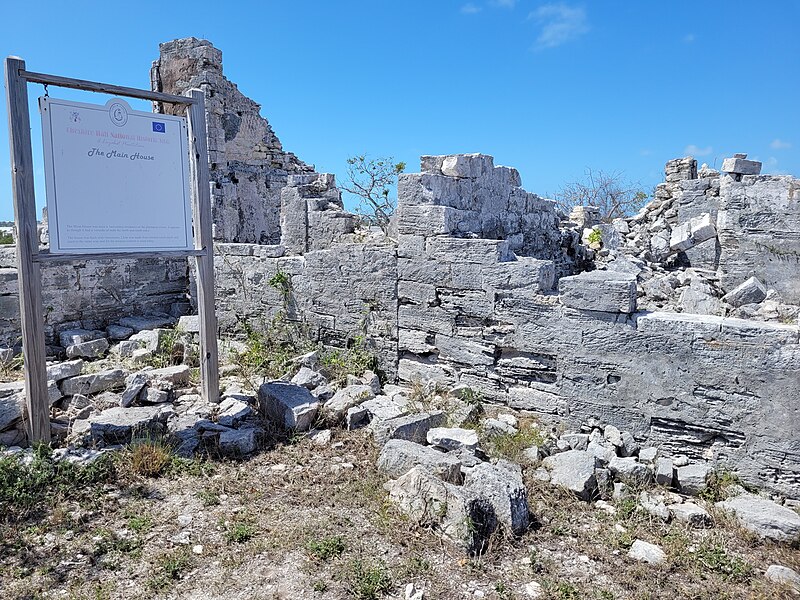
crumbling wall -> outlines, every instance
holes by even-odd
[[[398,216],[399,378],[405,382],[434,380],[444,387],[466,385],[481,392],[486,399],[568,421],[575,426],[593,419],[617,425],[651,444],[670,446],[671,450],[726,463],[747,481],[768,480],[771,487],[796,496],[800,478],[800,442],[792,433],[800,423],[800,409],[793,400],[800,391],[800,340],[797,326],[691,314],[637,312],[637,264],[627,259],[634,271],[609,269],[560,278],[557,292],[553,290],[557,261],[517,256],[508,240],[467,237],[480,220],[458,206],[481,199],[471,195],[460,199],[451,196],[476,189],[465,177],[423,174],[409,175],[400,187]],[[669,217],[678,226],[684,182],[692,179],[675,179]],[[557,246],[545,245],[544,257]],[[479,179],[491,171],[474,171]],[[685,176],[693,174],[689,163]]]
[[[260,115],[260,105],[245,96],[222,73],[222,53],[206,40],[186,38],[160,44],[160,57],[153,63],[151,73],[152,89],[180,95],[193,88],[201,89],[205,93],[210,171],[212,186],[213,239],[226,242],[277,244],[280,240],[281,189],[286,185],[289,174],[312,173],[315,169],[284,149],[267,120]],[[157,110],[171,112],[175,110],[172,106],[156,104]]]
[[[285,255],[284,247],[248,244],[220,244],[216,246],[215,265],[217,312],[220,330],[227,336],[243,336],[246,326],[263,333],[269,329],[276,317],[292,321],[304,329],[310,338],[332,346],[345,347],[363,338],[366,347],[377,355],[382,372],[390,382],[396,378],[397,344],[397,263],[395,249],[390,245],[347,243],[327,249],[310,251],[301,256]],[[272,286],[268,282],[280,271],[290,280],[285,292],[281,286]]]
[[[56,345],[58,333],[69,328],[102,329],[107,323],[117,321],[121,317],[140,314],[170,314],[178,317],[190,308],[187,300],[188,278],[187,260],[182,259],[91,260],[87,259],[65,265],[53,264],[42,264],[42,298],[44,313],[46,343]],[[0,248],[0,347],[18,345],[20,338],[19,305],[15,248]]]
[[[720,248],[719,273],[721,287],[727,293],[750,277],[756,277],[768,288],[776,291],[785,303],[800,304],[800,181],[790,176],[724,174],[721,179],[719,215],[717,221]]]

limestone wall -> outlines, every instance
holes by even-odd
[[[287,183],[288,175],[298,173],[311,173],[315,170],[284,149],[267,120],[260,115],[260,105],[245,96],[222,73],[222,53],[208,41],[195,38],[184,38],[161,44],[159,57],[153,64],[151,72],[152,89],[182,95],[192,87],[205,91],[210,171],[212,186],[212,207],[214,227],[214,239],[226,242],[277,244],[280,240],[280,222],[281,190]],[[172,107],[156,105],[157,110],[172,111]]]
[[[452,198],[476,188],[467,177],[430,176],[410,175],[400,189],[398,265],[398,373],[401,381],[437,380],[444,388],[462,383],[482,392],[485,398],[579,425],[595,418],[619,426],[651,444],[668,446],[671,451],[721,461],[749,481],[759,481],[792,496],[800,495],[800,441],[793,433],[800,424],[800,409],[795,400],[800,390],[800,340],[797,326],[693,314],[636,312],[637,290],[635,274],[609,270],[562,278],[554,289],[555,261],[516,255],[509,241],[468,237],[471,231],[459,203],[475,202],[477,197]],[[557,250],[540,236],[540,257]],[[545,204],[536,207],[547,215],[549,210]]]
[[[55,342],[55,337],[60,331],[71,328],[101,329],[109,322],[128,315],[163,313],[177,316],[188,311],[188,268],[186,259],[139,259],[133,260],[86,260],[66,265],[43,265],[42,270],[42,288],[46,339],[49,344]],[[19,307],[15,251],[13,247],[0,248],[0,347],[16,345],[20,339]]]
[[[310,251],[303,256],[284,256],[284,247],[249,244],[217,244],[215,266],[217,309],[220,331],[227,336],[243,336],[246,325],[264,333],[280,311],[288,318],[306,327],[311,338],[333,346],[344,347],[363,335],[367,345],[378,357],[381,369],[390,382],[396,378],[397,342],[397,262],[393,246],[350,243],[323,250]],[[279,287],[271,286],[268,281],[280,271],[289,277],[290,283],[286,295]]]
[[[719,214],[717,220],[720,249],[719,270],[721,284],[725,291],[729,291],[754,275],[768,287],[777,291],[785,302],[800,305],[800,181],[790,176],[724,174],[721,181]]]

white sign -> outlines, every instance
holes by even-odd
[[[114,98],[103,106],[42,97],[40,101],[45,158],[45,170],[50,248],[51,253],[86,253],[185,250],[193,247],[188,179],[188,141],[186,120],[182,117],[132,110],[125,100]]]

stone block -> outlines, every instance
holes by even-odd
[[[375,397],[375,395],[371,387],[366,385],[351,385],[337,391],[322,407],[322,413],[325,418],[334,421],[340,421],[344,419],[349,409]]]
[[[550,483],[570,490],[583,500],[590,500],[597,490],[597,483],[595,475],[595,469],[597,465],[596,457],[585,451],[571,450],[546,457],[542,462],[542,466],[550,472]]]
[[[108,339],[101,338],[71,345],[66,348],[66,354],[68,359],[83,358],[100,358],[105,354],[109,347]]]
[[[636,311],[636,304],[637,290],[635,278],[623,273],[608,271],[591,271],[574,276],[562,277],[559,281],[558,287],[561,303],[568,307],[583,310],[617,313],[632,313]]]
[[[441,164],[441,171],[443,175],[452,177],[469,178],[477,178],[487,175],[494,168],[493,157],[488,155],[476,154],[460,154],[458,155],[449,155],[444,157]]]
[[[83,369],[84,364],[82,360],[78,359],[65,362],[61,362],[50,364],[46,368],[47,377],[48,381],[54,381],[58,382],[71,377],[75,377],[81,374]]]
[[[378,461],[378,468],[391,477],[397,478],[418,466],[442,480],[456,484],[462,483],[461,462],[451,454],[442,452],[429,447],[405,440],[395,439],[387,442],[381,451]]]
[[[765,498],[753,494],[745,493],[730,499],[716,503],[717,507],[733,512],[741,524],[747,529],[762,537],[788,543],[797,542],[800,538],[800,515],[794,511]]]
[[[430,429],[440,427],[446,424],[447,416],[442,410],[429,413],[416,413],[383,420],[372,427],[376,442],[382,445],[393,439],[407,440],[424,445],[427,441],[427,434]]]
[[[745,158],[731,157],[733,158],[725,158],[723,161],[721,170],[724,172],[742,175],[757,175],[761,173],[762,163],[758,161],[748,160]]]
[[[125,381],[125,372],[121,369],[113,369],[70,378],[62,381],[60,385],[61,391],[64,395],[73,395],[77,394],[88,395],[104,391],[122,387]]]
[[[703,491],[707,486],[708,478],[713,472],[713,466],[701,463],[699,464],[693,464],[676,468],[676,483],[681,492],[690,495],[696,495]]]
[[[106,327],[106,337],[113,341],[125,340],[134,334],[134,330],[131,328],[113,324]]]
[[[93,440],[102,441],[108,444],[123,444],[128,443],[135,437],[141,436],[154,435],[161,432],[163,428],[160,422],[162,411],[162,406],[148,406],[144,407],[115,407],[107,409],[98,414],[89,417],[90,430]]]
[[[286,429],[301,431],[307,431],[311,429],[316,419],[320,403],[306,388],[289,383],[276,381],[263,384],[259,389],[259,397],[262,408],[271,419]]]
[[[755,277],[751,277],[745,281],[722,297],[722,300],[732,306],[737,307],[747,304],[761,303],[766,297],[767,291],[763,283]]]
[[[497,521],[515,535],[521,535],[527,530],[530,524],[530,514],[527,499],[527,492],[523,482],[521,468],[517,465],[501,459],[496,464],[482,463],[476,465],[467,472],[464,482],[464,489],[473,496],[478,498],[492,506]]]
[[[429,430],[426,435],[427,442],[431,445],[450,451],[456,450],[464,448],[470,451],[476,451],[479,442],[477,432],[471,429],[436,427]]]

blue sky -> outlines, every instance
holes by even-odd
[[[531,0],[275,1],[214,3],[201,0],[187,4],[176,2],[18,2],[7,6],[2,54],[23,56],[31,70],[148,88],[148,71],[162,41],[191,35],[208,39],[223,51],[225,74],[259,104],[286,148],[323,171],[344,175],[346,157],[356,154],[391,155],[418,171],[418,155],[480,151],[494,155],[496,163],[518,167],[527,190],[552,195],[563,183],[580,178],[586,168],[622,171],[648,188],[661,180],[664,161],[688,153],[713,166],[736,151],[764,161],[764,172],[800,174],[800,35],[800,1],[645,1],[544,2]],[[38,205],[44,204],[39,118],[31,102]],[[10,176],[0,181],[0,221],[12,218]],[[107,98],[50,88],[50,95],[104,103]],[[0,144],[0,164],[9,165],[7,143]],[[41,94],[42,86],[30,85],[31,100]],[[6,118],[0,132],[7,139]]]

